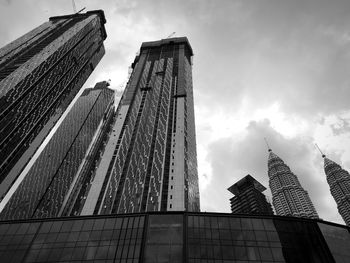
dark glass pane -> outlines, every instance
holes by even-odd
[[[140,227],[142,227],[143,229],[144,225],[144,221],[145,217],[144,216],[140,217],[139,226]]]
[[[253,229],[252,222],[251,224],[251,219],[249,218],[241,218],[242,229],[251,230]]]
[[[276,229],[272,219],[263,219],[263,222],[265,230],[276,231]]]
[[[107,218],[104,225],[104,229],[114,229],[115,221],[116,221],[115,218]]]
[[[123,217],[122,229],[126,229],[128,225],[128,222],[129,218],[125,217],[124,219]]]
[[[86,231],[83,231],[79,233],[78,241],[87,241],[89,240],[90,232]]]
[[[133,228],[134,218],[135,217],[130,217],[132,218],[129,218],[127,229],[128,227],[128,229]]]
[[[103,228],[103,224],[104,226],[105,219],[95,219],[94,226],[93,225],[93,230],[102,230]]]
[[[256,219],[252,218],[251,220],[254,230],[263,230],[265,229],[263,223],[262,219]]]
[[[193,220],[193,216],[189,216],[187,217],[188,219],[188,227],[190,228],[194,227]]]
[[[234,248],[235,254],[235,258],[238,260],[247,260],[248,258],[247,254],[246,247],[242,247],[236,246]]]
[[[214,259],[221,259],[222,257],[221,247],[219,246],[214,245],[213,248],[213,253]]]
[[[20,226],[20,224],[11,224],[10,223],[9,228],[6,234],[9,235],[14,235],[17,231]]]
[[[84,222],[84,220],[74,220],[74,223],[71,231],[80,231],[82,229]]]
[[[117,248],[115,244],[111,246],[110,245],[108,252],[108,259],[114,259],[116,251]]]
[[[231,240],[231,233],[229,229],[221,229],[219,230],[220,238],[220,239],[227,240]]]
[[[273,231],[268,231],[266,232],[268,240],[272,242],[279,242],[279,237],[277,232]]]
[[[73,226],[73,223],[75,222],[71,221],[64,221],[60,231],[63,232],[70,232]]]
[[[190,259],[191,258],[200,258],[201,252],[200,245],[198,244],[192,244],[194,245],[190,245],[188,251]]]
[[[244,240],[256,240],[255,236],[254,231],[244,230],[246,231],[242,231],[243,233]]]
[[[30,223],[29,230],[28,228],[27,234],[32,234],[36,233],[40,225],[40,223]]]
[[[266,260],[270,261],[273,260],[272,254],[270,248],[264,247],[259,247],[259,249],[261,260]]]
[[[91,247],[86,247],[84,258],[84,259],[89,260],[95,259],[94,258],[98,247],[93,247],[93,246]]]
[[[217,218],[218,220],[218,227],[222,229],[227,229],[231,228],[229,226],[229,222],[227,217],[219,217]]]
[[[199,217],[197,216],[193,216],[193,226],[197,228],[199,228]]]
[[[167,262],[172,262],[176,263],[177,262],[181,263],[182,261],[182,253],[183,249],[182,245],[172,245],[171,247],[170,258],[171,260]]]
[[[47,262],[47,259],[49,255],[50,249],[43,249],[43,247],[40,251],[39,256],[38,254],[37,261],[40,262]]]
[[[22,235],[26,233],[28,229],[29,225],[29,223],[22,223],[24,224],[20,224],[20,226],[17,232],[15,233],[18,235]]]
[[[110,240],[112,237],[113,232],[110,230],[104,230],[102,231],[101,232],[101,240]]]
[[[123,218],[117,218],[116,220],[115,229],[121,229],[123,220],[121,219]]]
[[[350,235],[348,229],[322,223],[318,223],[318,225],[332,254],[336,261],[337,262],[345,262],[349,261],[350,255]]]
[[[40,250],[31,249],[28,253],[26,257],[26,262],[35,262],[38,255],[40,251]],[[1,259],[2,257],[2,260],[4,260],[2,255]]]
[[[66,242],[68,238],[69,234],[70,233],[59,233],[57,237],[56,242]]]
[[[49,232],[53,222],[43,222],[40,228],[39,233],[47,233]]]
[[[138,228],[139,226],[139,217],[134,217],[134,223],[132,228]]]
[[[204,217],[202,216],[197,217],[199,218],[199,226],[200,228],[204,228],[205,226]]]
[[[207,228],[202,231],[205,231],[205,238],[210,240],[212,237],[211,233],[211,229],[209,228]]]
[[[71,232],[68,237],[67,241],[70,242],[74,242],[78,241],[78,238],[80,233],[78,232]]]
[[[55,221],[55,223],[54,221],[50,230],[50,232],[59,232],[63,224],[63,222],[61,221]]]
[[[87,248],[83,247],[75,247],[73,251],[71,260],[83,260],[84,258],[85,249]]]
[[[55,241],[57,237],[57,233],[49,233],[46,235],[45,242],[46,243],[50,243],[55,242]]]
[[[269,240],[267,238],[266,232],[264,231],[253,231],[255,232],[256,240],[259,241],[265,241]]]
[[[128,256],[126,257],[130,258],[133,258],[134,251],[135,247],[132,245],[130,245],[129,248],[128,252]]]
[[[85,220],[84,223],[82,230],[85,231],[87,231],[92,230],[94,222],[94,220],[92,219],[88,219],[90,220]]]
[[[223,259],[226,260],[233,260],[234,258],[234,248],[231,246],[222,246]]]
[[[121,230],[113,230],[113,232],[112,239],[115,240],[119,239],[120,231]]]
[[[271,248],[272,253],[273,257],[274,260],[277,261],[284,261],[283,252],[282,253],[282,248]]]
[[[231,236],[233,240],[243,240],[243,232],[239,230],[231,230]]]
[[[91,231],[90,233],[89,240],[100,240],[101,232],[102,231]]]
[[[229,218],[230,226],[231,229],[235,229],[239,230],[241,229],[241,225],[240,218]]]
[[[44,243],[45,237],[46,239],[46,234],[38,234],[35,239],[34,242],[35,243]]]
[[[0,224],[0,236],[3,235],[5,235],[9,227],[9,224]]]
[[[247,255],[249,260],[260,260],[259,252],[257,247],[247,247]]]
[[[108,254],[109,246],[101,246],[103,247],[98,247],[97,250],[95,257],[95,259],[106,259],[108,258]]]

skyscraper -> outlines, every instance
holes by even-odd
[[[268,214],[273,215],[273,211],[271,205],[267,200],[265,195],[262,192],[266,190],[266,188],[250,175],[248,174],[237,182],[228,188],[231,193],[236,195],[230,199],[232,213],[258,214]]]
[[[327,177],[327,181],[330,187],[331,194],[336,202],[339,213],[347,225],[350,226],[350,176],[349,172],[343,169],[340,165],[326,157],[326,155],[321,154],[324,159],[324,170]]]
[[[269,148],[268,167],[269,182],[270,188],[272,193],[273,205],[276,211],[277,215],[288,216],[302,217],[309,218],[313,218],[317,219],[318,215],[308,194],[302,187],[296,175],[292,173],[289,167],[284,163],[282,159],[275,154]]]
[[[67,214],[72,210],[76,202],[79,203],[79,198],[83,198],[84,189],[89,187],[91,176],[90,170],[92,165],[96,164],[95,160],[104,135],[110,124],[114,114],[114,92],[107,88],[106,83],[98,83],[94,89],[86,89],[78,99],[41,153],[16,190],[4,208],[0,216],[1,219],[15,219],[55,217]]]
[[[143,211],[170,211],[174,210],[199,211],[199,198],[194,117],[191,63],[192,50],[187,37],[165,39],[158,41],[143,43],[139,54],[135,59],[132,65],[133,70],[116,112],[117,116],[110,138],[106,146],[81,212],[82,215],[138,212]]]
[[[4,47],[0,51],[0,200],[1,200],[52,128],[83,85],[104,54],[103,42],[106,37],[106,32],[104,27],[105,19],[103,11],[99,10],[80,14],[52,17],[45,23]]]

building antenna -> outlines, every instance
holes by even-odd
[[[324,159],[326,156],[323,152],[322,152],[317,143],[315,143],[316,148],[318,149]]]
[[[73,12],[76,13],[76,8],[75,1],[73,0],[72,1]]]
[[[269,145],[266,137],[264,137],[264,140],[267,146],[268,150],[268,152],[271,152],[272,151]]]

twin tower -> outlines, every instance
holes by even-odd
[[[115,107],[115,95],[107,82],[100,82],[93,88],[84,90],[50,139],[47,136],[75,97],[104,54],[103,42],[107,37],[104,25],[106,22],[103,11],[98,10],[85,13],[55,17],[4,47],[0,51],[0,174],[1,220],[67,216],[155,211],[199,211],[199,198],[192,86],[191,58],[193,53],[187,38],[172,38],[159,41],[143,43],[139,54],[132,64],[132,73],[117,107]],[[41,146],[45,138],[47,143],[45,147]]]
[[[269,149],[268,164],[268,168],[269,184],[272,195],[272,202],[277,215],[298,217],[305,218],[318,219],[319,217],[313,204],[308,194],[301,185],[297,177],[284,162],[282,159]],[[267,189],[251,176],[248,175],[227,189],[236,196],[230,199],[232,213],[273,214],[272,206],[266,201],[266,197],[261,193]],[[324,169],[330,189],[332,195],[337,204],[338,210],[343,219],[348,226],[350,225],[350,174],[339,165],[322,154],[324,161]]]

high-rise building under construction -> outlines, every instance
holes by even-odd
[[[89,192],[86,196],[85,202],[78,212],[83,215],[95,214],[128,213],[146,211],[199,211],[199,197],[194,116],[194,112],[191,63],[192,49],[187,39],[183,37],[143,43],[139,54],[132,65],[133,70],[117,109],[115,122],[104,152],[95,173]]]
[[[53,17],[43,24],[4,47],[0,49],[0,200],[3,198],[40,145],[76,95],[81,88],[104,54],[103,42],[106,37],[106,32],[104,27],[105,19],[103,11],[99,10],[85,13]]]

